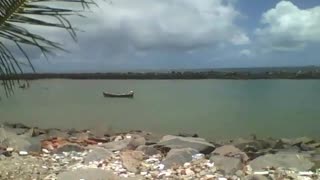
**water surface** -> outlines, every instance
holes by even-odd
[[[315,80],[40,80],[31,82],[31,88],[26,90],[18,90],[14,96],[0,101],[0,121],[17,122],[22,122],[30,125],[44,127],[110,129],[117,130],[140,129],[164,133],[171,133],[175,134],[181,132],[197,133],[202,136],[209,138],[229,138],[248,135],[254,133],[260,136],[286,137],[303,136],[320,137],[320,80]],[[133,89],[136,93],[134,99],[104,98],[101,92],[105,90],[115,92],[126,92]]]

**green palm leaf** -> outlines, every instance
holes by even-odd
[[[61,46],[61,44],[52,41],[34,32],[32,32],[26,29],[26,25],[34,25],[64,29],[65,29],[76,42],[77,39],[76,30],[69,21],[69,16],[82,16],[80,13],[87,9],[94,4],[94,0],[0,0],[0,74],[1,84],[3,87],[7,96],[13,93],[13,89],[16,83],[20,84],[20,81],[14,80],[13,76],[23,74],[24,70],[23,66],[27,66],[31,68],[34,73],[36,71],[25,49],[25,45],[36,47],[42,52],[45,57],[49,54],[53,53],[56,50],[66,51]],[[79,10],[63,8],[58,8],[51,5],[56,2],[61,3],[78,4],[82,6]],[[12,45],[15,45],[16,49],[19,50],[24,57],[24,60],[18,60],[12,52]],[[51,19],[56,19],[55,23],[45,19]]]

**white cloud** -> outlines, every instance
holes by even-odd
[[[129,0],[116,0],[111,5],[101,3],[101,7],[94,16],[98,15],[95,20],[96,24],[91,27],[89,31],[93,30],[97,32],[93,35],[105,34],[114,36],[120,36],[130,45],[140,49],[164,48],[187,49],[192,49],[204,46],[215,44],[222,42],[228,42],[237,45],[247,44],[250,40],[243,31],[233,23],[239,15],[232,5],[232,3],[227,4],[222,0],[203,0],[199,1],[191,0],[139,0],[135,1]]]
[[[269,10],[263,14],[261,22],[265,25],[265,27],[257,29],[256,33],[261,41],[265,45],[272,50],[287,51],[302,49],[306,45],[309,43],[320,42],[320,6],[308,9],[300,9],[291,2],[289,1],[282,1],[277,4],[275,8]]]
[[[79,21],[81,29],[87,31],[80,36],[87,36],[83,39],[98,39],[103,40],[106,46],[112,46],[121,43],[121,48],[125,49],[130,46],[136,49],[171,49],[186,50],[195,49],[205,46],[217,45],[220,43],[230,43],[236,45],[248,44],[250,40],[244,32],[234,23],[240,14],[235,9],[232,2],[228,3],[222,0],[203,0],[199,1],[191,0],[139,0],[135,1],[129,0],[118,0],[111,3],[99,3],[100,8],[94,9],[94,13],[89,18]]]
[[[161,61],[161,56],[165,57],[169,54],[195,54],[199,51],[207,48],[214,49],[224,49],[231,45],[239,46],[250,43],[250,39],[242,29],[235,23],[241,15],[235,8],[233,0],[125,0],[116,0],[111,4],[102,0],[98,0],[99,8],[92,9],[93,13],[85,14],[88,18],[72,18],[72,24],[85,32],[78,33],[79,43],[77,44],[71,41],[66,32],[62,32],[62,30],[33,27],[30,28],[42,34],[46,37],[61,43],[73,53],[65,54],[58,53],[58,57],[56,57],[50,62],[85,63],[92,65],[112,64],[120,59],[129,63],[136,59],[140,60],[144,58],[155,59]]]
[[[243,56],[244,56],[248,57],[253,56],[253,52],[251,50],[247,49],[244,49],[240,51],[240,55]]]

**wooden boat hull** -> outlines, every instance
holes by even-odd
[[[108,97],[119,98],[133,98],[134,97],[134,93],[121,94],[117,94],[105,92],[103,92],[104,97]]]

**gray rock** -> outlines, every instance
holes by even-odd
[[[60,147],[55,150],[56,153],[71,152],[71,151],[78,152],[83,152],[85,149],[82,147],[76,144],[69,143],[71,144],[66,144]]]
[[[318,154],[311,155],[313,156],[309,159],[315,164],[313,168],[314,169],[320,169],[320,153]]]
[[[49,129],[48,131],[47,129],[47,134],[48,138],[58,137],[63,138],[68,138],[69,136],[69,134],[67,132],[59,130],[60,129]]]
[[[213,161],[218,170],[222,170],[225,174],[234,174],[239,170],[243,169],[243,165],[244,166],[239,158],[228,157],[216,155],[210,157],[210,160]]]
[[[77,180],[81,179],[90,180],[107,180],[105,179],[112,180],[119,180],[121,179],[112,173],[114,172],[99,169],[95,169],[91,168],[93,169],[80,169],[73,171],[67,171],[59,174],[57,177],[58,180]]]
[[[112,156],[112,152],[109,150],[102,148],[96,147],[91,149],[92,151],[88,153],[86,157],[84,158],[84,162],[85,164],[89,164],[91,162],[95,161],[99,161],[107,159],[111,157]]]
[[[46,133],[42,130],[37,128],[31,128],[29,129],[25,132],[22,134],[21,135],[27,138],[34,137],[36,137],[40,135],[44,134]]]
[[[200,153],[196,150],[191,148],[185,148],[181,149],[171,149],[168,153],[164,160],[162,162],[165,166],[165,168],[170,168],[174,166],[176,166],[183,165],[184,163],[192,161],[192,156],[198,153]]]
[[[270,179],[266,177],[261,175],[249,175],[245,177],[244,180],[268,180]]]
[[[120,156],[123,163],[123,165],[128,171],[136,173],[137,172],[142,160],[143,160],[144,157],[142,152],[140,151],[124,151],[126,152],[122,152]]]
[[[22,136],[16,135],[15,133],[8,130],[4,128],[0,128],[0,146],[7,147],[11,147],[17,150],[20,150],[27,151],[28,149],[31,145],[31,143]]]
[[[123,139],[125,140],[115,141],[111,142],[102,144],[101,147],[103,147],[112,151],[120,151],[127,148],[131,140],[129,139]]]
[[[30,145],[27,149],[26,147],[26,151],[31,152],[41,152],[42,149],[41,144],[41,138],[36,137],[34,138],[25,138],[29,141],[27,142],[30,142]]]
[[[142,145],[145,145],[146,143],[146,141],[144,137],[141,137],[140,136],[132,138],[128,145],[129,149],[133,149],[133,150]]]
[[[31,128],[21,123],[8,123],[6,122],[4,123],[3,124],[4,127],[14,128],[14,129],[16,128],[27,129]]]
[[[301,144],[310,144],[315,143],[314,139],[312,139],[308,137],[301,137],[299,138],[298,138],[294,140],[293,139],[292,145]]]
[[[241,162],[245,162],[249,160],[249,157],[245,154],[247,153],[242,152],[241,150],[237,148],[232,145],[226,145],[215,149],[212,153],[214,155],[218,155],[222,156],[233,157],[239,158],[243,161]]]
[[[269,154],[262,156],[259,157],[250,162],[249,165],[251,165],[252,169],[256,171],[258,170],[262,170],[267,167],[272,167],[279,168],[277,167],[290,168],[294,168],[298,170],[303,171],[309,170],[315,165],[311,161],[307,159],[305,155],[301,154],[291,153],[279,153],[275,154]]]
[[[184,137],[168,135],[162,138],[158,144],[159,145],[174,149],[185,148],[191,148],[196,150],[204,154],[208,154],[212,152],[215,148],[216,147],[212,144],[204,140],[206,139],[189,137]]]
[[[21,128],[15,128],[5,127],[6,130],[14,133],[17,135],[20,135],[25,133],[29,131],[29,129]]]
[[[158,154],[161,152],[152,146],[140,145],[142,146],[140,146],[135,150],[140,151],[141,151],[146,155],[151,156],[157,154]]]
[[[240,149],[241,150],[246,151],[246,147],[247,149],[248,147],[256,149],[256,151],[261,150],[259,149],[264,149],[271,148],[273,143],[267,140],[255,140],[239,138],[239,139],[234,140],[231,144]]]

